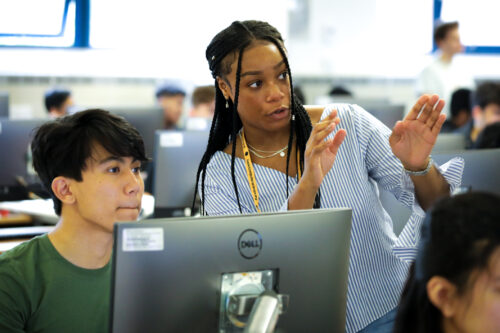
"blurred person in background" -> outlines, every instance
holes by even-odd
[[[44,103],[49,116],[52,118],[56,118],[64,116],[69,114],[71,109],[74,105],[73,99],[70,91],[65,89],[61,89],[51,89],[46,92],[44,98]]]
[[[200,86],[195,88],[193,92],[191,97],[192,107],[189,113],[189,117],[186,123],[186,130],[208,130],[210,127],[211,121],[213,117],[215,108],[215,88],[212,84],[207,86]]]
[[[500,122],[496,122],[485,127],[478,136],[478,137],[474,145],[474,149],[487,149],[500,148]]]
[[[471,76],[467,73],[465,69],[453,62],[453,58],[464,50],[460,40],[459,27],[459,22],[450,22],[438,25],[434,32],[434,41],[439,51],[437,57],[422,71],[417,79],[417,95],[429,93],[439,95],[447,102],[443,111],[449,119],[450,113],[449,102],[451,98],[452,92],[460,88],[473,88],[474,84]]]
[[[174,84],[168,83],[163,85],[158,88],[155,95],[159,105],[163,111],[164,119],[164,129],[179,129],[179,122],[181,118],[183,109],[183,105],[186,93],[180,86]]]
[[[488,125],[500,122],[500,83],[492,82],[485,82],[478,86],[478,87],[472,96],[472,119],[464,126],[456,130],[457,133],[462,133],[466,138],[466,148],[473,148],[480,132]]]
[[[441,133],[447,133],[452,132],[457,129],[465,125],[471,118],[471,96],[472,90],[463,88],[454,91],[451,97],[451,105],[450,109],[451,117],[445,121],[441,130]]]

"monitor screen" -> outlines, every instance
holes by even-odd
[[[455,157],[463,157],[465,164],[462,179],[461,191],[486,191],[496,193],[500,195],[500,149],[483,149],[479,150],[463,150],[451,152],[432,153],[433,158],[440,166]],[[394,231],[397,236],[404,227],[411,213],[410,209],[395,198],[393,194],[379,187],[381,202],[393,221]]]
[[[345,325],[351,219],[351,210],[339,208],[264,214],[212,217],[145,220],[139,223],[116,223],[114,231],[113,272],[110,325],[112,332],[231,332],[234,325],[244,323],[244,319],[234,317],[227,306],[230,296],[256,294],[269,289],[279,294],[289,296],[285,312],[278,317],[276,332],[344,332]]]
[[[153,192],[155,199],[155,217],[184,216],[184,208],[191,207],[195,190],[196,178],[198,167],[207,145],[209,135],[209,131],[177,131],[165,130],[156,132],[155,150],[154,163]]]
[[[432,154],[441,153],[454,152],[452,151],[464,150],[466,147],[466,140],[464,135],[460,133],[440,133],[438,136],[435,144],[432,151]]]
[[[489,149],[465,150],[454,152],[450,152],[433,155],[434,160],[439,164],[443,164],[454,157],[462,157],[465,162],[461,185],[464,190],[485,191],[496,193],[500,195],[500,148],[498,149]]]
[[[34,134],[34,129],[45,123],[46,119],[26,120],[18,120],[0,119],[0,150],[1,154],[0,181],[0,200],[11,200],[26,199],[26,194],[23,188],[27,185],[37,182],[37,178],[29,160],[32,154],[28,154],[29,146]]]

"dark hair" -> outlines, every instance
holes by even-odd
[[[351,97],[352,95],[352,94],[349,90],[342,86],[334,86],[329,92],[329,96],[347,96]]]
[[[484,109],[487,105],[492,104],[496,104],[500,106],[500,83],[492,82],[484,82],[478,86],[473,95],[473,106],[479,105],[481,109]]]
[[[200,86],[195,88],[192,94],[192,106],[196,106],[203,103],[211,103],[215,98],[215,88],[212,84],[207,86]]]
[[[33,165],[41,180],[53,199],[55,212],[60,216],[62,206],[61,202],[54,194],[51,187],[53,179],[59,176],[68,177],[82,182],[82,172],[86,167],[88,158],[91,157],[95,144],[99,144],[110,153],[116,156],[123,157],[130,156],[141,161],[147,161],[143,140],[138,131],[123,118],[103,110],[93,109],[79,112],[73,115],[64,117],[45,123],[37,129],[31,145],[33,160]]]
[[[286,196],[288,197],[289,188],[288,183],[288,174],[291,146],[295,134],[297,139],[297,149],[300,153],[300,163],[297,167],[303,170],[305,146],[312,130],[312,126],[310,118],[302,105],[294,95],[290,68],[284,48],[283,39],[278,30],[266,22],[250,20],[241,22],[236,20],[228,27],[217,34],[211,41],[206,50],[206,56],[212,76],[215,80],[216,91],[215,110],[209,137],[207,148],[201,160],[198,170],[195,191],[195,198],[201,173],[201,208],[204,215],[205,182],[206,168],[211,158],[217,151],[222,150],[232,141],[231,173],[233,184],[240,212],[242,211],[234,173],[236,142],[237,133],[243,127],[240,118],[237,112],[239,93],[240,76],[242,56],[245,49],[255,41],[267,41],[273,44],[278,48],[285,63],[289,74],[291,104],[290,108],[292,116],[287,154],[287,159],[285,179],[286,183]],[[217,83],[217,77],[223,79],[230,85],[226,77],[231,71],[231,64],[237,59],[235,95],[234,101],[228,100],[230,112],[224,108],[226,101]],[[316,209],[320,204],[320,192],[318,191],[314,205]],[[193,197],[193,208],[195,201]]]
[[[495,194],[480,192],[472,192],[442,199],[428,212],[422,228],[422,234],[416,260],[410,269],[410,273],[402,294],[395,322],[395,333],[424,333],[442,332],[441,326],[442,314],[430,301],[427,294],[426,286],[431,277],[436,276],[444,277],[456,286],[458,294],[464,294],[471,283],[471,272],[487,269],[491,255],[500,245],[500,197]]]
[[[500,148],[500,122],[496,122],[485,127],[479,134],[474,144],[474,149]]]
[[[453,92],[451,99],[450,112],[452,117],[456,117],[460,111],[465,110],[469,116],[471,113],[471,95],[472,93],[470,89],[461,88]]]
[[[434,42],[437,43],[445,39],[449,31],[456,29],[458,29],[459,25],[459,23],[455,21],[456,22],[450,22],[441,24],[436,27],[434,31]]]
[[[157,99],[160,97],[165,96],[169,97],[170,96],[175,96],[179,95],[184,96],[186,95],[186,92],[180,87],[176,85],[172,84],[165,84],[157,88],[155,95]]]
[[[301,104],[307,104],[305,103],[306,101],[305,96],[301,87],[296,85],[295,85],[293,89],[294,94],[295,96]]]
[[[69,90],[61,89],[53,89],[46,92],[44,98],[45,106],[48,113],[52,108],[60,108],[68,98],[69,97],[71,96],[71,92]]]

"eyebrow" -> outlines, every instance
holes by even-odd
[[[252,75],[258,75],[262,74],[262,71],[249,71],[242,73],[240,76],[242,77]],[[284,64],[284,60],[283,60],[274,66],[273,65],[273,69],[277,69]]]
[[[101,165],[112,161],[116,161],[120,163],[124,163],[124,161],[123,157],[114,156],[110,156],[103,159],[98,162],[100,166]]]

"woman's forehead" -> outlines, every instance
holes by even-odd
[[[276,45],[270,42],[266,41],[256,41],[244,50],[242,57],[241,70],[242,72],[250,70],[264,70],[268,68],[272,69],[278,65],[283,62],[283,58],[279,50]],[[238,58],[234,56],[234,59],[231,65],[231,72],[235,73],[237,66],[237,62]]]

